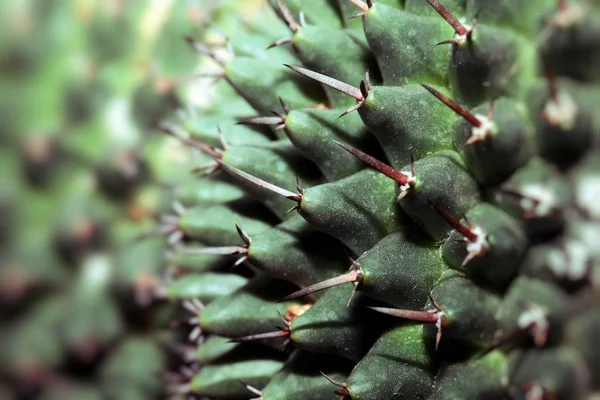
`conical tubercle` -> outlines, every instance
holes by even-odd
[[[340,117],[342,117],[352,112],[357,110],[363,106],[371,89],[369,74],[367,70],[365,77],[365,80],[361,81],[360,85],[358,88],[345,83],[328,76],[308,69],[287,64],[283,64],[288,68],[304,76],[314,80],[341,93],[353,98],[357,101],[357,104],[346,110]]]
[[[433,9],[454,29],[455,34],[452,39],[444,40],[438,44],[454,44],[460,46],[464,44],[472,38],[473,27],[470,27],[464,24],[460,21],[444,6],[440,2],[436,0],[426,0]]]
[[[319,291],[346,284],[353,284],[354,288],[348,303],[349,304],[353,297],[364,275],[360,266],[356,261],[352,260],[352,265],[349,272],[306,287],[295,292],[283,298],[279,302],[287,301],[308,295]]]
[[[466,222],[466,226],[461,223],[460,221],[447,211],[435,205],[431,205],[441,217],[460,234],[463,236],[468,254],[463,261],[462,266],[466,265],[470,261],[474,258],[480,256],[484,256],[489,249],[490,246],[486,235],[481,227],[473,225],[469,220],[465,218]]]
[[[410,193],[410,192],[416,183],[416,174],[414,168],[414,163],[411,156],[411,167],[409,172],[401,172],[396,170],[390,166],[352,146],[335,141],[335,143],[341,147],[353,156],[368,166],[395,181],[400,186],[400,193],[397,200],[400,200]]]
[[[432,87],[425,84],[421,84],[426,90],[432,94],[439,100],[472,126],[471,136],[469,138],[466,142],[467,146],[491,137],[493,133],[496,129],[496,125],[493,119],[493,101],[491,104],[487,115],[477,114],[473,114],[468,110],[440,92]]]
[[[435,310],[429,311],[424,311],[406,310],[393,308],[379,307],[368,307],[371,309],[378,312],[395,317],[407,319],[416,322],[434,324],[437,330],[435,342],[436,351],[442,338],[443,328],[447,327],[450,322],[443,308],[434,300],[430,298],[430,300]]]

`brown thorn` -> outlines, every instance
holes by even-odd
[[[373,310],[381,313],[395,317],[401,318],[408,319],[412,321],[426,323],[431,323],[436,324],[438,317],[436,313],[425,311],[420,311],[397,309],[393,308],[377,307],[367,307]]]
[[[554,102],[558,102],[558,91],[556,83],[556,73],[552,70],[546,57],[542,57],[542,64],[544,75],[546,78],[548,84],[548,88],[550,93],[550,96]]]
[[[229,173],[237,176],[257,186],[270,191],[286,198],[300,203],[302,199],[302,194],[294,193],[285,189],[279,187],[247,173],[240,170],[236,168],[220,162],[221,168]]]
[[[469,228],[465,226],[457,219],[450,213],[434,204],[432,206],[439,215],[451,226],[459,233],[471,242],[476,242],[478,239],[478,235],[473,232]]]
[[[359,109],[364,105],[364,101],[360,101],[360,102],[344,111],[338,118],[340,118],[344,117],[349,114]]]
[[[266,50],[272,49],[272,48],[288,44],[292,43],[293,39],[293,38],[289,37],[291,38],[284,38],[277,40],[273,42],[268,46],[267,45]]]
[[[250,236],[237,224],[235,224],[236,230],[241,239],[243,240],[245,244],[249,246],[250,245],[252,241]]]
[[[198,141],[194,139],[183,136],[176,132],[176,127],[163,123],[158,126],[159,130],[164,133],[175,138],[185,145],[199,150],[203,153],[212,157],[216,159],[220,159],[223,157],[222,152],[204,143]]]
[[[421,84],[424,88],[432,94],[439,100],[452,110],[457,114],[463,118],[473,126],[478,128],[482,126],[482,122],[478,118],[465,108],[460,105],[443,94],[435,89],[425,84]]]
[[[469,30],[455,17],[450,13],[450,11],[436,0],[426,0],[433,9],[452,27],[457,35],[463,36],[468,34]]]
[[[360,150],[348,145],[344,144],[340,142],[333,141],[360,161],[379,172],[395,181],[396,182],[401,185],[405,185],[409,182],[409,177],[401,172],[394,169],[390,166],[365,153]]]
[[[334,385],[340,387],[340,388],[344,388],[347,387],[347,384],[342,382],[340,382],[326,375],[324,372],[320,371],[319,371],[322,376],[328,381]]]
[[[296,20],[283,0],[277,0],[277,5],[284,19],[284,20],[292,32],[296,33],[301,27],[301,26]]]
[[[217,55],[205,45],[197,41],[190,36],[185,36],[186,42],[195,50],[201,54],[205,55],[209,57],[223,68],[225,66],[225,62],[217,57]]]
[[[298,73],[316,81],[336,90],[353,98],[360,102],[364,101],[365,98],[361,92],[360,89],[352,86],[340,81],[322,74],[303,68],[287,64],[283,64],[288,68]]]
[[[234,343],[241,343],[269,339],[285,337],[289,337],[290,331],[286,329],[282,329],[277,331],[258,334],[244,336],[236,338],[230,339],[229,342]]]
[[[354,270],[347,273],[306,287],[295,292],[278,301],[282,302],[301,297],[323,290],[345,284],[352,283],[359,283],[362,279],[362,272],[359,270]]]
[[[282,108],[285,114],[286,115],[290,113],[290,108],[288,104],[280,97],[279,96],[279,101]]]

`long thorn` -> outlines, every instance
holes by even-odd
[[[478,235],[465,226],[457,219],[451,214],[445,210],[441,208],[436,205],[432,204],[432,206],[441,217],[451,226],[458,232],[467,239],[472,242],[476,242],[478,239]]]
[[[392,179],[396,182],[401,185],[405,185],[409,182],[409,177],[401,172],[394,169],[390,166],[365,153],[360,150],[346,144],[345,144],[336,141],[334,142],[352,155],[360,161],[372,168],[376,170],[386,176]]]
[[[289,337],[291,331],[287,330],[281,330],[277,331],[252,335],[244,336],[236,338],[230,339],[229,342],[235,343],[239,343],[255,341],[266,339],[269,339],[285,337]]]
[[[308,286],[293,293],[278,301],[281,302],[301,297],[310,294],[333,287],[338,286],[345,284],[352,283],[359,283],[362,278],[362,272],[355,270],[345,274]]]
[[[183,249],[179,252],[186,255],[228,255],[247,254],[248,252],[247,247],[239,246],[224,246],[220,247],[207,247],[196,249]]]
[[[257,117],[253,117],[240,120],[237,124],[244,125],[264,125],[277,126],[285,123],[285,119],[279,116],[259,116]]]
[[[451,25],[457,35],[463,36],[468,34],[469,30],[455,17],[454,17],[450,11],[436,0],[426,0],[433,9],[450,25]]]
[[[426,323],[435,323],[438,321],[438,317],[435,313],[424,311],[405,310],[392,308],[378,307],[367,307],[373,310],[384,314],[400,318],[408,319],[414,321]]]
[[[257,186],[265,189],[289,199],[298,202],[302,201],[302,195],[297,193],[292,192],[267,182],[259,178],[253,176],[234,167],[230,166],[226,164],[220,163],[221,167],[226,171],[243,179]]]
[[[423,87],[456,113],[463,118],[473,126],[478,128],[482,126],[482,121],[465,108],[441,93],[435,89],[425,84],[421,84]]]
[[[360,102],[364,101],[365,98],[362,93],[360,89],[322,74],[300,67],[294,66],[287,64],[283,64],[288,68],[300,74],[305,76],[334,89],[355,99]]]

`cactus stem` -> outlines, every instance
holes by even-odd
[[[493,120],[493,102],[488,113],[488,116],[478,115],[480,114],[475,115],[454,101],[435,89],[425,84],[421,84],[423,87],[458,115],[462,117],[466,121],[473,126],[471,137],[467,140],[466,144],[469,145],[490,137],[495,127]]]
[[[355,288],[361,282],[363,275],[360,265],[354,262],[351,271],[345,274],[308,286],[293,293],[278,301],[281,302],[301,297],[320,291],[330,288],[350,283],[354,284]],[[350,299],[351,301],[354,291]]]
[[[259,178],[255,177],[236,168],[222,163],[220,163],[221,168],[226,171],[243,179],[257,186],[265,189],[282,196],[288,199],[295,201],[299,204],[302,199],[302,193],[294,193],[267,182]]]

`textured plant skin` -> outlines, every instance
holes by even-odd
[[[599,239],[598,210],[592,192],[600,193],[599,143],[600,127],[593,102],[600,98],[594,67],[600,67],[598,25],[600,11],[594,2],[541,0],[531,2],[478,0],[322,1],[275,0],[243,17],[245,28],[230,22],[221,25],[231,51],[224,57],[218,44],[187,40],[214,64],[213,74],[223,79],[211,87],[209,104],[168,123],[177,127],[180,144],[208,156],[197,185],[207,195],[185,198],[186,212],[196,212],[195,225],[216,217],[232,235],[206,235],[183,224],[170,263],[182,271],[211,275],[235,262],[237,272],[248,279],[248,284],[205,305],[186,303],[197,315],[190,359],[198,372],[189,382],[173,385],[174,392],[220,399],[465,399],[470,398],[585,399],[598,389],[600,378],[590,342],[596,327],[598,250],[589,235]],[[251,383],[270,366],[265,357],[273,346],[281,346],[287,365],[256,385]],[[238,386],[212,368],[260,359],[253,372],[240,369]],[[200,120],[206,133],[212,124],[223,126],[220,142],[192,128]],[[224,211],[255,202],[263,205],[242,216]],[[249,234],[255,221],[270,225]],[[273,278],[288,281],[293,289],[287,291]],[[211,181],[224,197],[211,196]],[[235,91],[250,107],[238,107]],[[331,372],[324,371],[333,360],[338,367]],[[573,58],[567,67],[559,55]],[[248,356],[230,355],[248,348]]]
[[[177,268],[200,271],[224,268],[222,262],[207,258],[200,266],[181,260],[181,255],[224,256],[250,277],[248,286],[199,308],[195,353],[212,352],[229,336],[238,350],[282,345],[288,364],[259,387],[246,382],[215,394],[200,384],[215,379],[225,386],[229,379],[209,372],[213,365],[237,366],[228,354],[199,359],[198,372],[189,384],[174,385],[174,391],[219,399],[424,399],[509,398],[544,399],[588,398],[600,383],[589,341],[594,329],[599,253],[586,237],[600,228],[592,193],[600,188],[597,106],[589,104],[600,96],[592,65],[599,68],[597,22],[600,12],[594,2],[541,0],[532,2],[483,0],[311,1],[276,0],[244,17],[246,28],[229,23],[223,30],[233,51],[221,58],[218,44],[187,40],[215,63],[215,75],[224,79],[211,88],[212,101],[179,120],[180,142],[188,148],[196,147],[211,158],[200,179],[207,193],[225,182],[245,192],[234,203],[259,201],[266,209],[246,215],[254,219],[270,214],[277,218],[265,231],[214,240],[187,232],[175,249]],[[290,282],[295,288],[267,308],[243,299],[257,292],[251,282],[260,282],[264,296],[281,291],[282,285],[265,281],[265,275]],[[221,143],[188,130],[195,144],[186,141],[185,130],[197,121],[223,125]],[[186,208],[198,211],[198,220],[213,218],[212,207],[186,196]],[[241,143],[238,121],[251,139],[265,134],[266,142]],[[231,88],[251,106],[230,108]],[[331,375],[320,368],[340,356],[345,359]],[[215,326],[208,322],[216,310],[232,310]],[[278,329],[257,327],[261,320],[278,318]],[[246,229],[240,218],[232,217],[228,225]],[[558,55],[573,56],[569,68]],[[246,375],[249,382],[266,366]],[[304,378],[294,375],[303,364]],[[228,207],[227,191],[220,207]],[[270,30],[254,25],[270,23]],[[238,328],[256,325],[253,331]]]

